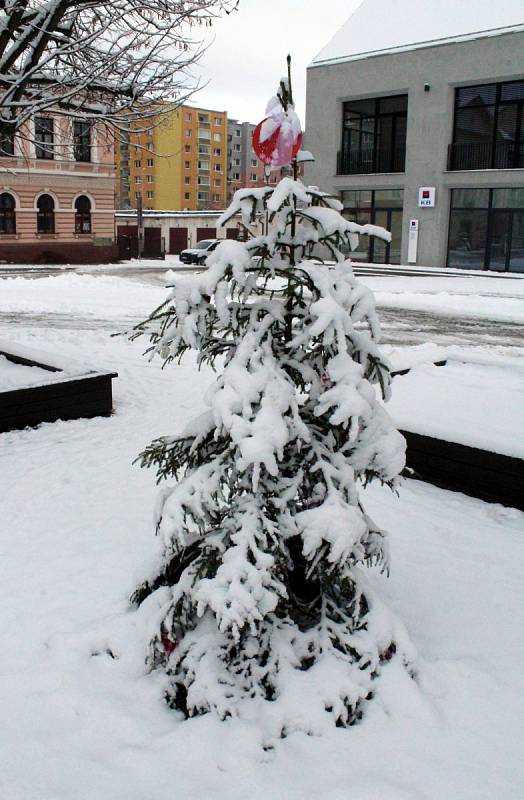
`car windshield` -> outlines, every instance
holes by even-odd
[[[214,240],[201,240],[194,245],[194,249],[205,249],[211,245],[212,243],[213,245]]]

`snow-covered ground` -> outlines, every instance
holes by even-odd
[[[45,381],[49,374],[46,370],[40,368],[35,366],[27,366],[13,363],[4,356],[0,354],[0,390],[15,389],[34,385],[38,385]]]
[[[151,552],[153,507],[157,491],[153,474],[131,465],[134,457],[155,436],[176,432],[199,407],[211,374],[197,371],[191,357],[164,370],[140,356],[144,343],[109,337],[112,330],[145,314],[165,297],[161,286],[111,276],[67,275],[33,281],[17,278],[0,282],[0,339],[15,338],[18,345],[49,351],[58,363],[80,363],[87,368],[119,371],[114,384],[115,414],[110,418],[62,422],[0,435],[0,582],[3,600],[0,621],[0,800],[244,800],[316,798],[367,800],[521,800],[524,785],[522,716],[524,692],[522,629],[524,602],[524,514],[413,481],[405,481],[398,497],[378,486],[366,489],[365,504],[378,523],[390,530],[393,565],[390,579],[373,573],[373,584],[406,625],[418,652],[418,676],[415,682],[386,665],[380,691],[360,725],[317,738],[294,734],[264,752],[254,727],[206,717],[183,723],[162,701],[159,675],[144,673],[146,638],[127,600]],[[460,350],[448,388],[460,394],[461,381],[480,396],[487,385],[506,413],[506,381],[517,381],[513,365],[495,347],[490,354]],[[399,367],[451,354],[448,348],[403,348],[388,352]],[[395,379],[394,388],[412,381],[421,389],[450,375],[449,368],[419,366],[410,375]],[[80,315],[93,321],[90,329],[48,327],[46,314]],[[21,316],[23,324],[9,325],[3,312]],[[509,308],[500,293],[492,301],[496,309]]]
[[[392,396],[388,409],[399,428],[451,441],[524,459],[524,362],[520,359],[472,358],[467,352],[441,348],[441,352],[447,360],[445,366],[440,367],[426,361],[416,366],[406,375],[394,377]]]

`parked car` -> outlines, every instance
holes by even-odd
[[[208,240],[202,240],[198,242],[191,248],[185,249],[180,253],[179,258],[182,263],[204,265],[209,254],[209,253],[213,251],[223,239],[210,239]]]

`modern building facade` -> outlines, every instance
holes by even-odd
[[[116,163],[118,175],[116,205],[120,209],[137,208],[137,198],[142,197],[142,205],[145,210],[219,210],[225,208],[227,185],[227,112],[181,106],[152,119],[150,125],[145,124],[143,132],[121,142],[116,152]]]
[[[76,121],[53,114],[33,118],[29,129],[0,142],[0,261],[65,263],[96,263],[114,260],[117,256],[113,222],[115,173],[113,143],[103,129],[80,120]]]
[[[388,22],[379,28],[376,23],[382,4],[366,0],[308,68],[306,147],[313,152],[316,161],[307,168],[307,180],[341,197],[347,216],[359,222],[371,222],[389,228],[393,237],[390,245],[363,236],[353,258],[366,261],[516,272],[524,272],[524,6],[520,0],[478,1],[474,5],[447,0],[436,3],[399,0],[390,7]]]

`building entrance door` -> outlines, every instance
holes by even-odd
[[[402,229],[402,211],[395,209],[376,209],[374,215],[374,223],[378,226],[383,227],[392,233],[392,241],[389,243],[376,237],[373,238],[373,250],[371,260],[376,263],[393,264],[400,264],[400,253]]]
[[[492,213],[491,224],[488,269],[496,271],[503,271],[524,272],[524,210],[507,210],[501,211],[495,210]]]
[[[489,260],[489,269],[496,271],[505,271],[507,268],[507,263],[511,249],[511,243],[512,213],[509,211],[494,211],[492,215],[491,228],[491,234]]]
[[[509,271],[516,272],[524,272],[524,211],[513,211],[511,239],[511,251],[508,266]]]

